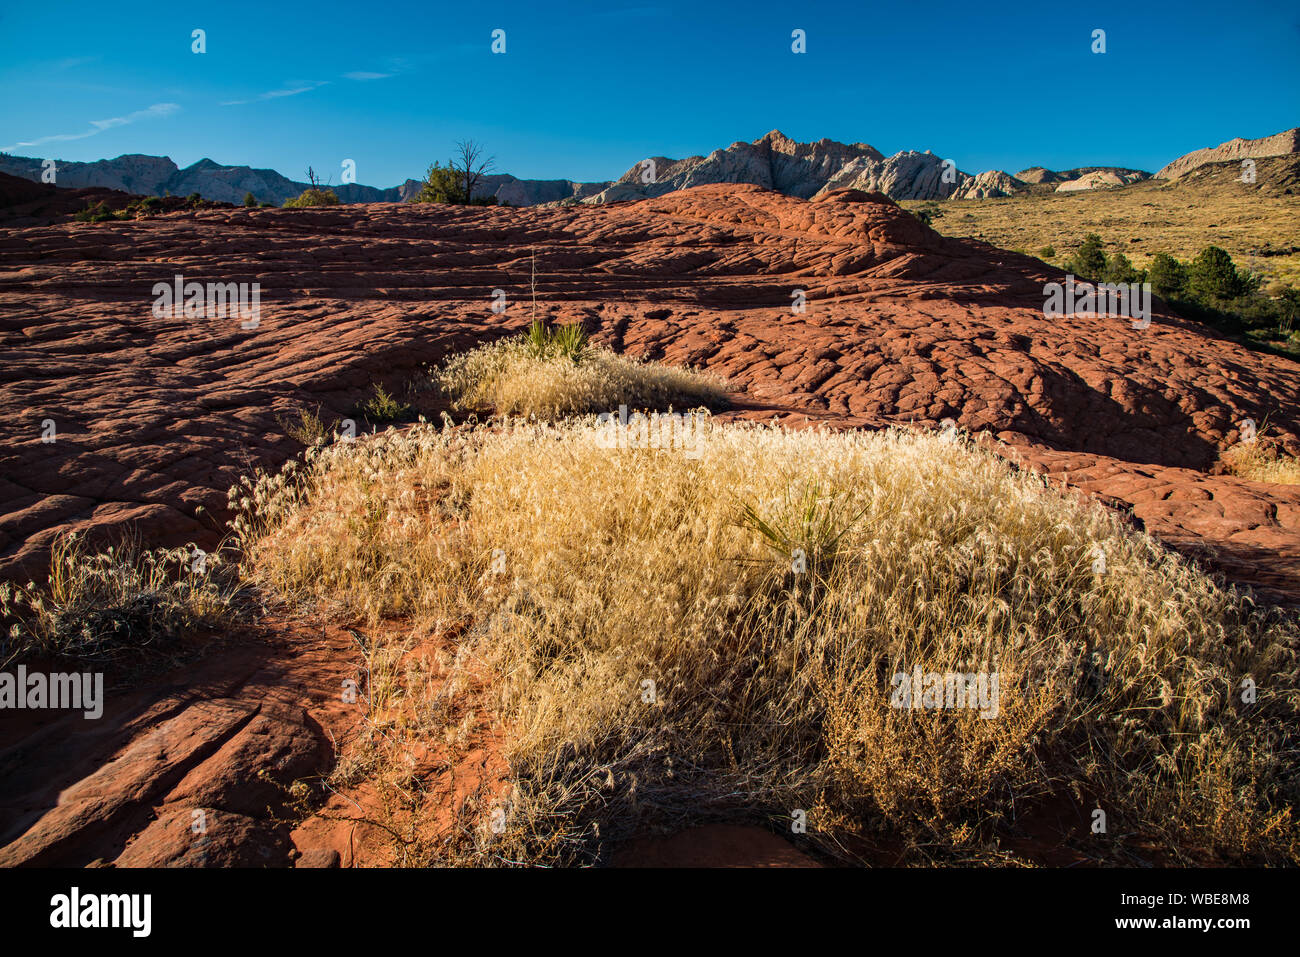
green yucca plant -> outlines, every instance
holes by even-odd
[[[743,626],[766,631],[774,636],[793,636],[816,626],[823,613],[823,600],[835,590],[837,580],[845,574],[841,543],[870,506],[869,502],[854,514],[849,515],[848,496],[834,493],[823,494],[820,483],[807,484],[798,497],[788,496],[777,517],[765,520],[751,504],[741,503],[737,526],[755,532],[760,542],[778,556],[764,585],[753,595],[742,618]]]
[[[524,338],[524,342],[530,355],[536,359],[566,358],[576,365],[581,364],[590,354],[589,338],[584,328],[579,324],[566,325],[553,330],[547,330],[539,320],[534,320]]]
[[[549,336],[543,324],[539,321],[534,319],[524,337],[530,355],[535,358],[545,358],[548,352]]]
[[[866,505],[851,516],[847,517],[847,497],[833,492],[823,494],[820,483],[813,482],[806,485],[798,499],[788,499],[782,518],[764,519],[750,503],[741,503],[737,526],[756,532],[766,546],[793,564],[798,551],[804,557],[808,570],[817,574],[828,570],[835,562],[841,540],[857,523],[870,506]]]
[[[567,358],[575,364],[580,364],[587,356],[589,351],[588,342],[588,336],[584,328],[579,324],[573,324],[559,327],[552,335],[552,344],[556,354]]]

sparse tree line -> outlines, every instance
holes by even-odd
[[[1155,253],[1146,269],[1138,270],[1121,251],[1107,256],[1101,238],[1093,232],[1063,266],[1068,273],[1094,282],[1119,283],[1149,282],[1153,293],[1169,302],[1180,313],[1227,331],[1245,334],[1256,340],[1281,340],[1281,347],[1300,352],[1300,337],[1293,325],[1300,303],[1300,291],[1278,280],[1265,286],[1260,275],[1238,268],[1225,250],[1211,244],[1187,263],[1165,253]],[[1045,246],[1039,255],[1049,259],[1056,252]]]
[[[81,222],[98,223],[113,221],[122,221],[146,218],[163,213],[221,207],[221,203],[203,199],[199,193],[193,193],[185,197],[173,197],[169,193],[162,197],[140,197],[119,208],[112,207],[107,201],[88,202],[86,208],[74,214],[74,219]]]
[[[472,139],[457,143],[455,153],[445,167],[436,161],[427,170],[421,191],[411,202],[465,205],[499,205],[495,196],[476,195],[481,179],[493,169],[494,157],[483,157],[483,148]],[[284,207],[304,207],[339,204],[337,193],[323,184],[310,166],[306,175],[310,186],[298,196],[284,201]],[[244,206],[257,206],[256,200],[250,192],[244,199]]]
[[[436,162],[429,167],[421,191],[411,202],[486,206],[499,204],[495,196],[476,195],[482,180],[494,167],[494,157],[484,157],[482,147],[471,139],[457,144],[455,155],[444,166]],[[153,198],[135,202],[125,210],[111,210],[102,202],[77,214],[79,221],[102,222],[114,219],[136,218],[162,211],[162,199]],[[309,166],[305,175],[310,186],[297,196],[286,199],[282,204],[284,208],[297,208],[338,205],[340,200],[336,192],[320,179],[314,168]],[[250,190],[243,199],[243,206],[250,208],[273,207],[272,203],[260,202]],[[197,208],[205,202],[196,192],[187,199],[188,206]]]
[[[481,147],[471,139],[457,144],[456,152],[445,167],[436,162],[428,168],[422,191],[411,201],[419,203],[442,203],[462,205],[499,205],[495,196],[476,196],[475,193],[483,176],[489,173],[494,167],[494,157],[483,157]]]
[[[321,184],[318,175],[310,165],[305,173],[310,186],[298,196],[286,199],[283,204],[283,208],[296,208],[320,206],[338,205],[340,201],[336,193],[326,185]],[[245,206],[251,205],[249,201],[253,194],[249,193],[245,198]]]

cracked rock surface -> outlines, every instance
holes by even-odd
[[[342,419],[376,382],[401,391],[450,353],[526,327],[535,260],[538,313],[555,322],[583,322],[596,342],[630,354],[706,368],[729,377],[738,389],[730,416],[849,427],[939,427],[946,418],[985,436],[1007,457],[1136,516],[1150,533],[1275,601],[1300,602],[1300,487],[1262,484],[1215,473],[1219,454],[1238,439],[1243,419],[1265,422],[1293,451],[1300,446],[1300,363],[1245,349],[1155,303],[1149,328],[1135,329],[1129,318],[1043,316],[1044,285],[1064,275],[1034,259],[969,240],[945,239],[880,195],[844,189],[803,201],[750,186],[709,185],[630,204],[527,209],[379,204],[298,210],[216,209],[97,224],[51,221],[0,230],[0,579],[42,575],[53,537],[63,529],[138,530],[146,545],[215,544],[225,520],[226,489],[253,467],[275,467],[302,449],[282,423],[303,409]],[[166,681],[111,695],[101,720],[49,713],[8,723],[0,735],[0,865],[331,865],[338,855],[322,847],[297,848],[282,818],[287,784],[330,766],[333,734],[358,719],[338,698],[339,681],[356,670],[355,649],[335,631],[235,641]],[[155,318],[152,288],[177,276],[204,282],[261,283],[261,322],[245,330],[237,319]],[[496,289],[507,295],[504,315],[491,311]]]
[[[528,324],[532,264],[536,256],[538,310],[554,322],[584,322],[596,341],[632,354],[701,366],[728,376],[741,388],[740,415],[798,415],[836,426],[937,425],[946,418],[1014,445],[1025,460],[1134,510],[1152,532],[1215,557],[1240,580],[1300,595],[1300,490],[1209,474],[1246,417],[1268,425],[1294,449],[1300,432],[1300,363],[1252,352],[1154,304],[1151,326],[1138,331],[1126,317],[1043,317],[1043,284],[1063,276],[1037,260],[974,241],[943,238],[878,194],[843,189],[806,202],[750,186],[710,185],[624,205],[530,209],[381,204],[297,210],[219,209],[100,224],[64,222],[10,229],[0,235],[0,578],[39,574],[53,536],[64,527],[139,528],[151,544],[213,543],[225,518],[225,490],[250,468],[275,466],[301,449],[282,423],[303,409],[342,419],[377,381],[397,390],[422,379],[429,362]],[[187,280],[261,283],[261,319],[257,329],[242,329],[237,319],[154,318],[152,287],[179,274]],[[491,311],[497,289],[507,295],[504,315]]]

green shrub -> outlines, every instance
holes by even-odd
[[[1216,246],[1208,246],[1188,266],[1188,290],[1195,299],[1205,304],[1233,300],[1251,291],[1251,279],[1237,270],[1227,252]]]
[[[1167,300],[1180,298],[1184,295],[1187,284],[1187,272],[1183,264],[1168,254],[1162,252],[1154,254],[1147,270],[1147,277],[1155,294]]]
[[[337,205],[340,201],[335,193],[331,190],[326,190],[312,187],[303,191],[298,197],[285,200],[283,208],[298,208]]]
[[[1053,246],[1048,245],[1038,249],[1038,258],[1045,260],[1049,260],[1055,257],[1057,252]]]
[[[428,168],[422,191],[410,201],[418,203],[442,203],[447,204],[489,206],[499,204],[495,196],[483,196],[471,197],[466,194],[464,171],[451,164],[444,166],[436,162]]]
[[[243,202],[243,206],[252,208],[258,206],[257,200],[251,192],[246,192]]]
[[[1105,281],[1109,283],[1122,284],[1142,282],[1145,274],[1135,269],[1129,259],[1122,253],[1117,253],[1108,260],[1105,275]]]
[[[118,218],[103,200],[93,205],[88,204],[87,208],[74,214],[74,218],[80,222],[97,223],[114,220]]]
[[[449,166],[445,167],[435,162],[428,169],[422,190],[412,201],[419,203],[440,203],[461,204],[466,201],[461,184],[456,171]]]
[[[199,194],[195,193],[183,200],[172,197],[139,197],[120,209],[115,210],[109,207],[106,201],[100,201],[75,214],[75,218],[80,221],[93,223],[132,220],[175,210],[209,208],[218,204],[203,199]]]
[[[1065,270],[1077,277],[1096,281],[1100,281],[1105,274],[1107,262],[1101,239],[1096,233],[1090,233],[1085,238],[1079,250],[1066,262]]]
[[[411,414],[411,406],[399,403],[386,389],[383,385],[376,383],[373,388],[372,396],[358,406],[358,411],[373,423],[379,424],[399,421]]]

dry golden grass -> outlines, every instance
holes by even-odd
[[[908,200],[901,204],[910,210],[936,207],[940,215],[932,224],[942,235],[983,239],[1001,248],[1023,250],[1035,256],[1040,248],[1053,246],[1057,255],[1049,261],[1058,266],[1068,261],[1090,231],[1101,235],[1108,255],[1124,252],[1137,268],[1145,268],[1154,253],[1165,252],[1187,262],[1210,244],[1226,249],[1237,264],[1294,286],[1300,285],[1300,253],[1253,255],[1256,249],[1289,250],[1296,244],[1296,224],[1300,219],[1300,195],[1282,193],[1268,188],[1273,181],[1295,181],[1295,156],[1259,159],[1256,184],[1240,183],[1240,164],[1220,164],[1173,183],[1152,180],[1112,189],[929,203]]]
[[[146,550],[130,538],[99,552],[90,552],[80,534],[60,535],[52,547],[49,575],[45,583],[28,582],[25,586],[0,583],[0,619],[12,622],[7,640],[0,647],[0,664],[14,657],[55,656],[86,662],[105,662],[143,653],[163,653],[168,642],[199,629],[228,625],[235,619],[241,586],[223,563],[221,553],[201,554],[191,547]]]
[[[1287,484],[1300,484],[1300,459],[1286,453],[1273,438],[1267,436],[1262,432],[1251,441],[1237,443],[1222,454],[1221,460],[1231,474],[1253,481]]]
[[[438,383],[459,409],[547,419],[584,412],[617,412],[620,403],[634,409],[718,403],[725,397],[727,383],[714,375],[620,356],[605,348],[586,348],[578,361],[561,351],[539,354],[527,336],[495,342],[451,359],[437,377]]]
[[[809,833],[889,829],[941,855],[989,848],[994,829],[1041,797],[1061,794],[1108,812],[1110,835],[1097,838],[1098,852],[1138,835],[1161,840],[1171,855],[1188,846],[1279,861],[1296,852],[1297,630],[1294,621],[1257,608],[1096,507],[1084,507],[964,440],[897,432],[833,434],[738,425],[708,430],[690,458],[679,449],[613,448],[589,420],[563,425],[468,430],[427,426],[308,451],[305,466],[247,483],[238,524],[251,574],[280,592],[379,620],[403,616],[417,629],[461,634],[451,670],[495,675],[487,698],[508,733],[509,793],[496,805],[484,803],[443,859],[551,863],[590,860],[606,842],[659,819],[677,824],[732,814],[788,822],[798,809],[808,813]],[[998,675],[997,717],[968,710],[891,708],[892,676],[925,672]],[[391,692],[420,707],[418,674]],[[1246,678],[1259,686],[1256,702],[1240,698]]]
[[[277,416],[277,421],[284,433],[305,446],[322,444],[330,439],[332,433],[337,430],[339,423],[337,419],[328,423],[321,418],[319,405],[315,412],[303,407],[297,410],[298,421],[288,416]]]
[[[350,629],[359,649],[358,694],[366,709],[359,731],[340,750],[339,759],[318,790],[302,785],[294,795],[298,815],[374,826],[389,836],[378,857],[365,854],[361,866],[423,866],[439,862],[439,835],[471,815],[477,824],[496,788],[495,768],[474,758],[482,754],[484,735],[490,733],[491,713],[476,711],[483,681],[428,634],[403,628],[395,621],[377,631]],[[348,806],[341,813],[323,808],[321,797],[346,792]]]

